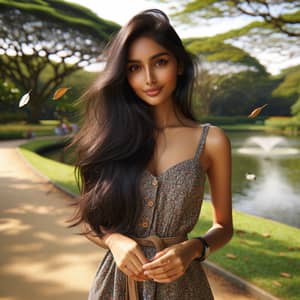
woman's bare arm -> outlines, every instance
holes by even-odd
[[[212,226],[203,237],[204,237],[207,242],[210,246],[210,250],[214,251],[221,247],[229,241],[233,234],[232,209],[231,186],[231,146],[228,138],[220,128],[212,126],[210,128],[205,147],[205,155],[208,159],[208,167],[207,172],[210,188],[212,208],[213,210],[213,224]]]

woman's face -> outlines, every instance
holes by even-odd
[[[127,78],[130,86],[139,97],[150,105],[157,105],[167,101],[172,101],[172,95],[176,86],[178,71],[178,66],[177,61],[173,54],[157,43],[152,39],[148,37],[140,37],[133,42],[129,48],[127,66]]]

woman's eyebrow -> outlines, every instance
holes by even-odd
[[[160,52],[162,53],[158,53],[150,57],[150,60],[152,60],[164,55],[168,55],[169,57],[169,53],[165,52]],[[131,63],[141,62],[139,60],[131,59],[130,59],[126,62]]]

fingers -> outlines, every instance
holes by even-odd
[[[165,283],[173,281],[178,278],[182,275],[184,274],[184,268],[179,259],[178,258],[174,258],[172,255],[163,253],[159,252],[161,253],[157,253],[156,257],[153,257],[154,260],[144,265],[143,264],[144,274],[156,282]]]
[[[137,247],[134,252],[129,255],[120,266],[119,268],[128,276],[129,276],[135,280],[142,281],[148,280],[149,278],[148,277],[144,275],[143,264],[147,263],[148,261],[144,254],[139,247]]]
[[[138,250],[135,254],[141,263],[143,265],[149,262],[148,261],[148,260],[145,256],[143,252],[139,249]],[[143,269],[142,270],[143,272]]]
[[[167,248],[163,250],[156,253],[154,257],[152,257],[152,261],[153,261],[164,255],[167,251],[168,249]]]
[[[153,280],[157,282],[170,282],[176,279],[182,275],[184,273],[182,269],[178,266],[174,265],[170,263],[171,264],[164,264],[159,267],[149,270],[144,272],[144,274]]]
[[[183,274],[178,274],[178,272],[176,271],[175,271],[168,273],[159,275],[154,278],[153,277],[153,281],[161,283],[169,283],[175,280],[181,276]]]
[[[166,256],[161,256],[161,257],[150,262],[143,265],[143,269],[146,271],[163,266],[167,264],[170,264],[170,258],[169,258]]]
[[[120,268],[122,272],[126,274],[129,277],[137,281],[144,281],[148,279],[143,273],[136,274],[136,273],[132,271],[132,265],[125,265],[121,268]]]

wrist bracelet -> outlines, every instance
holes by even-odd
[[[202,246],[202,251],[200,256],[195,259],[199,261],[203,261],[208,257],[210,250],[210,248],[206,240],[202,237],[195,237],[195,239],[199,239],[197,240],[201,241],[203,248]]]

